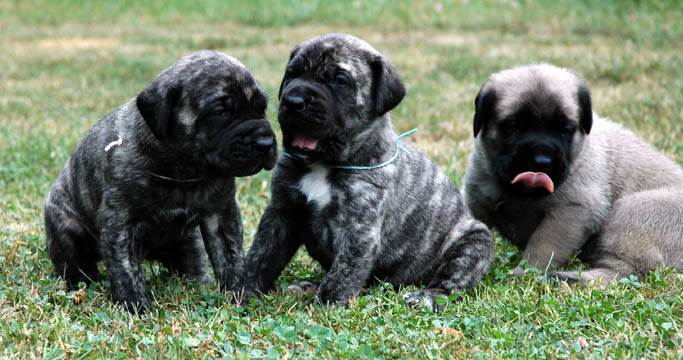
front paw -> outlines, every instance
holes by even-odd
[[[511,276],[516,277],[521,277],[525,274],[525,270],[519,266],[516,266],[511,272]]]
[[[346,306],[351,298],[353,297],[353,292],[340,286],[333,287],[323,283],[318,289],[316,296],[316,303],[320,305],[337,305]]]
[[[439,305],[437,299],[442,298],[447,301],[446,296],[429,290],[415,290],[407,293],[403,296],[403,300],[410,306],[414,308],[421,307],[425,307],[431,310],[432,312],[437,313],[441,311],[444,305]]]
[[[232,303],[238,306],[247,305],[253,300],[255,302],[260,305],[263,305],[263,303],[260,299],[260,297],[256,290],[244,287],[235,290],[229,291],[229,296],[231,297]]]
[[[559,284],[560,282],[564,282],[568,285],[573,285],[579,283],[579,279],[576,278],[564,272],[551,272],[546,275],[538,278],[539,281],[547,281],[554,284]]]
[[[292,294],[298,296],[312,296],[316,295],[318,289],[320,284],[316,282],[306,281],[302,281],[297,283],[289,285],[287,288],[287,291]]]
[[[151,308],[151,304],[149,300],[145,295],[141,297],[130,297],[126,298],[120,297],[116,297],[113,299],[114,303],[122,307],[132,314],[137,314],[141,315]]]

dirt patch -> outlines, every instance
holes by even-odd
[[[431,40],[434,44],[444,46],[451,46],[458,47],[469,46],[473,44],[477,43],[478,38],[475,34],[467,33],[469,34],[455,33],[446,33],[440,34],[434,36]]]
[[[48,39],[39,41],[36,43],[36,47],[42,49],[93,49],[114,48],[122,45],[118,39],[96,38],[92,39],[84,38],[59,38],[57,39]]]

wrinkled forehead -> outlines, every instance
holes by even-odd
[[[362,76],[367,76],[370,71],[368,62],[380,55],[377,51],[364,41],[350,35],[342,34],[329,34],[316,37],[305,42],[300,45],[300,49],[290,63],[292,66],[302,68],[301,70],[306,71],[310,70],[317,71],[327,69],[331,66],[339,67],[351,74],[354,78],[358,78]]]
[[[570,118],[578,121],[580,112],[578,101],[578,90],[583,81],[575,74],[565,69],[547,65],[536,65],[510,69],[492,75],[487,85],[491,89],[495,89],[498,101],[496,111],[503,116],[516,111],[524,106],[534,106],[535,111],[552,113],[557,110],[561,111]]]
[[[250,72],[240,61],[235,58],[225,54],[213,51],[199,51],[183,58],[170,69],[174,73],[173,75],[182,82],[188,93],[224,93],[228,88],[232,91],[238,90],[242,92],[245,98],[249,101],[255,96],[265,96]]]

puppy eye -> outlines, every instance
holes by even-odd
[[[210,115],[213,116],[228,116],[229,114],[227,108],[223,106],[216,106],[218,107],[214,107],[210,112]]]
[[[512,120],[508,120],[501,123],[500,127],[502,131],[505,135],[513,135],[517,134],[520,130],[519,126],[516,121]]]
[[[565,125],[567,126],[564,126],[559,129],[560,133],[564,134],[569,135],[573,134],[576,128],[570,125]]]
[[[512,126],[504,128],[504,131],[506,135],[515,135],[519,133],[519,128],[518,128],[514,126]]]
[[[349,79],[347,75],[343,73],[339,73],[337,74],[336,74],[333,80],[333,82],[335,85],[342,86],[346,86],[350,83]]]
[[[214,105],[209,112],[209,116],[220,117],[225,117],[229,116],[233,113],[235,108],[234,103],[232,98],[228,97]]]

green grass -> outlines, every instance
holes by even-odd
[[[461,181],[469,152],[474,95],[491,72],[522,63],[546,61],[578,70],[592,87],[594,110],[631,128],[678,163],[683,162],[683,5],[678,1],[453,1],[431,2],[396,1],[281,1],[93,1],[0,1],[0,148],[0,358],[130,358],[292,357],[519,358],[679,358],[683,357],[683,274],[663,268],[643,280],[632,279],[606,287],[553,287],[536,281],[534,272],[518,280],[508,276],[520,253],[498,237],[495,261],[488,275],[473,292],[438,315],[404,306],[400,297],[408,289],[395,289],[385,284],[368,289],[345,308],[322,308],[275,291],[264,297],[264,305],[235,306],[213,285],[203,287],[185,283],[153,263],[146,263],[148,289],[156,304],[150,315],[139,319],[112,306],[107,279],[78,293],[68,293],[51,274],[52,266],[44,249],[42,201],[76,142],[96,120],[134,96],[159,72],[185,54],[203,48],[213,48],[236,56],[253,71],[270,97],[269,118],[275,124],[275,96],[290,49],[299,42],[324,32],[349,32],[369,41],[392,60],[405,80],[409,95],[391,115],[399,132],[418,127],[420,131],[409,138],[432,157],[458,185]],[[269,196],[269,171],[237,181],[248,247]],[[297,279],[321,279],[321,269],[302,249],[277,282],[281,288]]]

